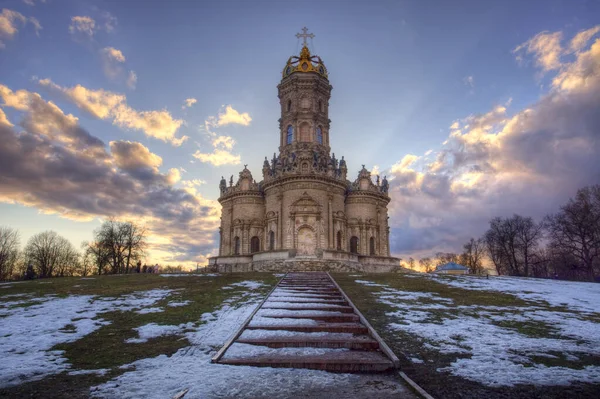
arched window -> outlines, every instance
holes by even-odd
[[[358,254],[358,237],[354,236],[350,238],[350,252],[356,254]]]
[[[374,237],[370,237],[370,243],[369,241],[370,247],[370,255],[375,255],[375,242]]]
[[[336,246],[337,250],[342,250],[342,232],[340,231],[337,232],[337,236],[336,238],[337,244]]]
[[[270,231],[269,236],[269,250],[274,250],[275,244],[275,233],[272,231]]]
[[[293,128],[290,124],[287,128],[287,144],[291,144],[293,141]]]
[[[259,252],[260,248],[260,240],[257,236],[253,236],[250,241],[250,253],[252,253]]]
[[[317,142],[320,144],[323,144],[323,138],[322,131],[321,127],[317,127],[316,134],[317,138]]]
[[[291,112],[292,102],[291,100],[288,100],[287,105],[287,109],[288,113],[290,110]]]
[[[323,112],[323,109],[322,102],[320,99],[318,103],[319,109],[320,110],[318,111]]]
[[[240,238],[236,236],[234,239],[234,255],[240,255]]]

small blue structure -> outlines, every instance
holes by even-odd
[[[436,273],[443,274],[448,274],[461,275],[468,274],[469,272],[469,268],[465,266],[452,262],[451,262],[438,266],[434,272]]]

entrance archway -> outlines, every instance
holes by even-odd
[[[303,227],[298,230],[297,241],[297,254],[307,256],[314,255],[316,250],[316,241],[315,232],[311,228],[307,227]]]

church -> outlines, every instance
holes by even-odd
[[[315,36],[304,28],[303,33],[295,35],[304,40],[300,55],[290,57],[283,68],[281,81],[277,87],[280,105],[279,134],[279,151],[269,160],[266,156],[262,168],[262,180],[257,182],[246,165],[235,182],[232,176],[228,183],[223,177],[219,184],[220,195],[218,200],[222,206],[221,223],[219,230],[219,256],[208,259],[211,270],[224,272],[247,271],[353,271],[386,272],[400,269],[399,260],[390,256],[388,213],[387,205],[390,201],[387,179],[376,176],[375,183],[370,172],[363,166],[354,180],[349,179],[345,158],[338,159],[331,151],[330,135],[329,102],[332,90],[327,69],[322,59],[309,51],[306,38]]]

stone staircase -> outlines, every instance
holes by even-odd
[[[285,276],[233,339],[220,350],[213,360],[222,364],[273,367],[304,368],[341,372],[382,372],[395,368],[398,360],[327,273],[316,273],[290,273]]]

